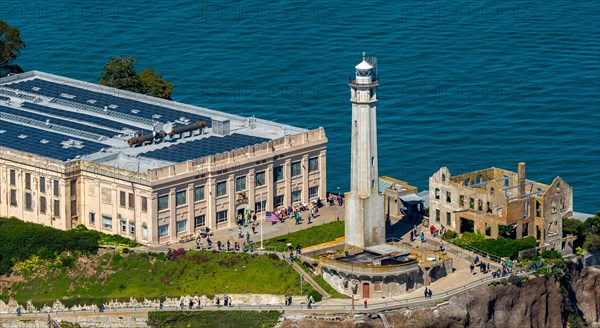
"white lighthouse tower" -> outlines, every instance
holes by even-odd
[[[366,58],[364,52],[362,62],[355,66],[356,71],[354,78],[349,83],[351,93],[352,113],[351,160],[351,189],[345,195],[346,208],[345,213],[345,241],[347,245],[360,248],[385,243],[385,224],[383,206],[383,196],[379,194],[376,109],[378,78],[376,72],[376,58]]]

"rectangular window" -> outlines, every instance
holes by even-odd
[[[216,191],[217,195],[216,196],[218,197],[227,195],[227,181],[221,181],[223,182],[218,182],[216,185]]]
[[[164,210],[169,208],[169,196],[170,195],[166,194],[158,197],[158,211]]]
[[[217,224],[220,223],[229,221],[228,220],[228,211],[226,210],[222,211],[217,212],[217,216],[216,219]]]
[[[134,209],[135,207],[135,198],[133,193],[129,193],[128,196],[128,206],[130,209]]]
[[[464,195],[460,195],[459,198],[459,200],[460,206],[464,206]]]
[[[186,231],[187,229],[187,220],[181,220],[176,222],[176,233],[178,234]]]
[[[130,235],[135,235],[136,231],[135,223],[133,222],[129,222],[129,225]]]
[[[127,232],[127,224],[126,220],[120,220],[120,231],[122,234],[126,234]]]
[[[142,212],[147,212],[147,197],[143,196],[141,197],[142,205],[142,209],[141,207]]]
[[[31,174],[29,173],[25,173],[25,189],[27,190],[31,190]]]
[[[436,209],[436,222],[440,222],[440,210],[438,209]]]
[[[102,224],[104,229],[112,229],[112,217],[106,215],[102,215]]]
[[[10,192],[10,205],[13,206],[17,206],[17,190],[15,189],[11,189]]]
[[[108,204],[112,204],[112,190],[109,188],[105,187],[101,187],[101,202]]]
[[[255,202],[255,213],[261,213],[265,211],[266,209],[266,202],[264,199],[263,201]]]
[[[314,158],[309,158],[309,163],[308,161],[309,167],[309,173],[315,172],[319,170],[319,164],[318,157],[312,157]]]
[[[119,194],[119,203],[121,207],[125,207],[126,205],[126,193],[124,191],[120,191]]]
[[[77,216],[77,202],[76,200],[72,200],[70,204],[71,204],[71,217],[73,217]]]
[[[54,200],[53,203],[53,213],[54,217],[60,218],[60,201],[58,200]]]
[[[451,214],[450,212],[446,212],[447,225],[450,226],[451,226]]]
[[[474,198],[470,198],[470,205],[469,205],[471,209],[474,209],[475,207],[475,202]]]
[[[451,194],[448,190],[446,193],[446,201],[447,203],[451,203]]]
[[[45,177],[40,177],[39,184],[39,189],[40,193],[44,193],[46,192]]]
[[[168,236],[169,232],[169,225],[167,224],[163,224],[165,225],[160,225],[158,228],[158,237],[164,237]]]
[[[301,169],[301,162],[299,161],[291,164],[291,176],[294,177],[300,176],[302,174]]]
[[[283,204],[284,196],[282,195],[278,196],[277,195],[274,199],[274,204],[275,208],[282,206],[283,206]]]
[[[314,186],[309,188],[309,197],[310,199],[315,198],[319,197],[318,196],[319,187],[318,186]]]
[[[39,203],[40,213],[42,214],[46,214],[46,198],[43,196],[41,196],[40,199],[40,205]]]
[[[178,206],[185,205],[187,202],[187,190],[183,190],[181,191],[177,191],[176,194],[176,206]]]
[[[201,228],[199,227],[204,227],[206,224],[205,215],[197,215],[199,216],[195,216],[194,221],[194,229]]]
[[[300,202],[301,200],[301,190],[296,190],[298,191],[293,191],[291,195],[292,199],[292,202]]]
[[[11,169],[10,172],[10,185],[15,186],[16,184],[16,171]]]
[[[265,184],[265,171],[261,171],[261,172],[256,173],[255,178],[255,186],[257,187],[266,185]]]
[[[70,182],[70,195],[72,196],[76,196],[77,192],[77,180],[73,180],[71,181]]]
[[[91,212],[89,214],[89,225],[95,225],[95,213]]]
[[[194,190],[194,200],[195,202],[200,201],[205,199],[205,187],[203,186],[196,186]]]
[[[53,192],[54,196],[60,196],[59,187],[59,180],[54,180],[53,183]]]
[[[273,168],[273,178],[274,182],[281,181],[284,179],[283,168],[283,166],[278,166]]]
[[[235,191],[238,192],[246,190],[246,176],[244,176],[236,178],[235,183]]]
[[[382,292],[382,282],[378,281],[373,284],[374,290],[374,292]]]
[[[29,211],[31,211],[33,210],[32,195],[32,194],[28,192],[29,193],[25,193],[25,209]]]
[[[142,225],[142,238],[145,240],[149,239],[148,238],[148,228],[146,224],[144,222]]]

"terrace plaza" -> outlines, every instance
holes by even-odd
[[[148,245],[157,245],[189,238],[206,228],[215,231],[237,226],[237,218],[248,220],[255,212],[260,219],[266,211],[285,206],[294,206],[326,195],[326,137],[323,129],[308,130],[255,118],[238,116],[35,71],[0,79],[0,216],[13,216],[23,220],[66,230],[82,224],[91,229],[126,236]]]

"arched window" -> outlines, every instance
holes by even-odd
[[[435,190],[435,199],[439,200],[440,198],[440,190],[441,189],[437,188]]]
[[[444,174],[442,174],[442,182],[445,182],[446,180],[446,175]]]

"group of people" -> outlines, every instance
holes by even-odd
[[[431,289],[426,286],[424,292],[425,299],[426,298],[430,298],[432,297],[432,293]]]
[[[327,202],[328,202],[330,206],[334,205],[336,200],[337,200],[338,206],[342,206],[343,204],[343,197],[338,193],[337,197],[335,196],[331,193],[329,193],[328,196]]]

